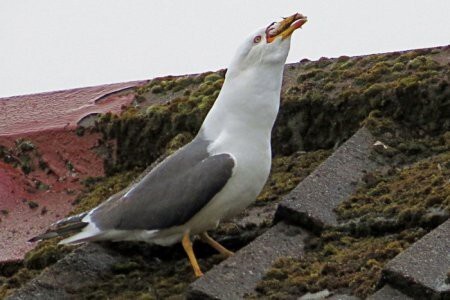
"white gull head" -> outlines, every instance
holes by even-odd
[[[269,136],[278,112],[283,70],[290,47],[292,33],[307,21],[306,17],[297,13],[278,22],[273,22],[268,26],[260,29],[246,38],[235,54],[227,71],[224,84],[216,102],[203,123],[202,130],[208,140],[216,140],[223,131],[233,131],[246,132],[251,135],[257,133],[266,140]]]
[[[268,26],[260,29],[248,36],[238,49],[228,69],[228,76],[237,76],[245,72],[252,72],[269,68],[279,68],[284,66],[290,49],[291,35],[295,29],[299,28],[308,20],[302,14],[296,14],[284,19],[280,22],[273,22]]]

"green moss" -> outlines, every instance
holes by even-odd
[[[35,209],[40,206],[39,205],[39,204],[31,200],[30,200],[26,202],[29,208],[31,209]]]
[[[85,130],[85,127],[79,126],[78,126],[75,131],[77,136],[81,137],[84,136],[86,128]]]
[[[38,190],[45,191],[50,189],[50,186],[38,180],[35,180],[35,185]]]
[[[334,89],[335,87],[336,86],[332,83],[328,83],[324,86],[324,90],[326,91],[330,91]]]
[[[271,201],[279,199],[279,197],[287,193],[291,190],[324,160],[331,154],[331,150],[318,150],[313,152],[297,152],[290,156],[281,156],[273,158],[271,173],[267,182],[263,190],[257,200],[259,205],[264,201]]]
[[[138,263],[133,261],[128,261],[130,262],[118,263],[112,266],[112,269],[113,273],[118,274],[127,274],[135,270],[138,270],[142,268],[141,264]]]
[[[35,146],[31,141],[23,139],[18,139],[16,142],[16,147],[22,151],[25,152],[30,151],[36,148],[35,147]]]
[[[204,81],[207,82],[217,82],[215,81],[219,80],[223,79],[223,76],[220,76],[220,75],[216,73],[211,73],[213,74],[210,74],[206,76],[205,75]]]
[[[15,265],[13,269],[5,267],[0,268],[0,299],[2,299],[9,295],[13,290],[22,286],[27,282],[39,274],[41,270],[53,264],[68,253],[71,252],[69,248],[57,244],[58,240],[49,240],[38,243],[38,246],[26,254],[24,261]]]
[[[374,159],[394,166],[400,164],[413,163],[421,159],[446,152],[450,150],[450,143],[447,136],[450,135],[446,132],[439,134],[434,134],[426,133],[423,129],[419,128],[404,127],[390,118],[383,117],[381,111],[373,111],[363,123],[368,128],[381,140],[382,140],[387,147],[376,147],[375,152],[383,155],[374,157]],[[429,125],[428,128],[436,128]]]
[[[326,76],[326,72],[321,69],[317,68],[318,69],[311,69],[309,70],[305,73],[300,74],[297,78],[297,81],[300,83],[310,79],[319,80],[325,77]]]
[[[91,209],[95,207],[108,198],[112,195],[122,190],[128,186],[142,171],[140,170],[134,170],[132,171],[128,171],[116,174],[116,175],[95,181],[95,185],[92,186],[90,191],[76,199],[75,201],[76,206],[71,214],[78,214]]]
[[[423,230],[415,229],[381,237],[358,238],[342,235],[339,231],[328,230],[322,233],[321,243],[313,246],[314,248],[309,250],[301,260],[286,257],[278,259],[267,273],[264,278],[256,287],[256,293],[247,298],[253,299],[266,298],[286,299],[305,294],[309,292],[314,293],[325,289],[332,290],[351,290],[354,295],[364,298],[374,292],[381,275],[381,271],[385,263],[407,248],[409,244],[418,239],[424,234]]]
[[[409,69],[418,70],[424,70],[432,68],[440,68],[439,63],[433,60],[426,56],[421,55],[416,57],[408,62],[407,66]]]
[[[152,105],[147,108],[146,112],[148,115],[157,114],[162,114],[169,111],[167,106],[156,105]]]
[[[371,85],[364,91],[364,95],[368,98],[370,99],[382,93],[382,91],[386,90],[387,87],[383,84],[379,83],[375,83]],[[370,105],[373,106],[375,105]]]
[[[355,83],[359,85],[366,85],[370,83],[377,82],[385,75],[389,74],[391,69],[389,65],[385,62],[379,62],[365,72],[363,72],[355,79]]]
[[[69,252],[69,248],[61,245],[57,245],[55,240],[51,240],[40,242],[38,246],[34,249],[26,254],[24,261],[24,266],[29,269],[36,270],[41,270],[48,266],[53,264],[63,257]]]
[[[175,80],[175,84],[178,86],[186,87],[194,83],[194,82],[191,76],[186,76],[184,77],[180,77]]]
[[[101,118],[97,124],[97,129],[104,134],[104,140],[117,139],[117,145],[116,154],[110,154],[117,159],[106,161],[105,167],[108,174],[136,168],[143,168],[168,151],[169,144],[179,133],[187,133],[194,136],[200,127],[202,121],[213,104],[218,95],[223,82],[224,71],[220,71],[199,77],[202,82],[187,95],[173,98],[168,103],[149,106],[145,112],[134,109],[128,109],[118,117]],[[192,77],[174,79],[166,79],[159,82],[164,89],[173,84],[169,83],[174,81],[174,86],[181,85],[194,85],[197,79]],[[152,81],[149,85],[154,88],[156,84]],[[142,94],[147,89],[143,88]]]
[[[28,174],[33,171],[33,167],[30,162],[29,159],[25,158],[22,158],[21,161],[20,167],[23,172],[23,173]]]
[[[399,62],[395,63],[392,67],[392,70],[395,71],[399,72],[400,71],[404,70],[405,66],[405,64],[401,62]]]
[[[107,297],[117,299],[165,299],[169,298],[174,299],[182,298],[189,284],[195,280],[191,267],[181,247],[176,247],[164,248],[164,252],[160,247],[154,247],[137,243],[115,243],[114,248],[128,257],[128,261],[114,265],[112,273],[106,276],[101,280],[85,287],[81,291],[77,291],[77,295],[83,298]],[[202,270],[206,271],[223,259],[218,255],[211,255],[206,258],[199,255],[198,247],[203,245],[196,244],[197,256]]]
[[[188,143],[193,139],[193,135],[191,133],[187,132],[183,132],[175,136],[168,144],[166,153],[169,155],[173,153],[179,149],[183,146]]]
[[[39,271],[27,269],[28,268],[22,268],[15,272],[13,276],[3,277],[0,273],[0,299],[4,299],[5,298],[11,294],[13,290],[21,286],[28,281],[36,276],[39,272]]]
[[[72,172],[76,170],[75,169],[72,163],[68,160],[67,160],[65,164],[66,168],[70,171]]]
[[[347,228],[354,234],[359,234],[358,230],[364,233],[371,232],[382,232],[388,229],[419,227],[429,229],[435,227],[450,216],[450,187],[447,183],[450,178],[450,169],[442,167],[444,163],[450,161],[450,151],[428,159],[424,159],[402,170],[393,169],[387,174],[373,174],[377,177],[376,184],[371,184],[360,189],[351,197],[342,203],[336,210],[342,221],[350,222]],[[359,224],[350,226],[352,220],[359,220]],[[383,229],[382,225],[391,227]]]
[[[14,147],[8,148],[0,145],[0,158],[5,162],[11,165],[16,168],[20,168],[24,174],[28,175],[36,169],[36,164],[42,160],[39,152],[37,148],[32,141],[26,139],[20,138],[15,141]]]
[[[163,92],[164,90],[162,86],[160,85],[156,85],[152,87],[151,92],[154,94],[158,94]]]
[[[348,61],[335,63],[319,69],[318,64],[309,63],[308,68],[300,68],[297,82],[286,83],[286,92],[283,98],[279,116],[274,133],[274,140],[275,152],[288,155],[298,150],[306,150],[332,147],[335,143],[346,139],[356,130],[371,111],[375,109],[380,110],[385,117],[391,117],[396,121],[402,121],[404,126],[416,124],[441,132],[449,129],[450,122],[446,122],[443,110],[446,100],[450,94],[447,81],[448,75],[448,70],[428,56],[419,70],[406,69],[405,62],[396,60],[404,54],[395,53],[384,55],[374,55],[362,58],[352,58]],[[285,131],[284,126],[289,126],[292,133],[289,140],[282,140],[277,133]],[[409,60],[422,55],[415,53],[407,56]],[[318,118],[321,114],[326,114],[328,118]],[[420,52],[423,56],[427,52]],[[296,127],[290,126],[288,122]]]
[[[136,102],[142,104],[153,103],[155,98],[161,97],[168,98],[181,95],[188,96],[193,92],[191,88],[193,87],[193,91],[198,90],[198,85],[204,82],[207,83],[215,83],[223,79],[226,71],[224,69],[216,72],[208,72],[197,75],[190,75],[177,77],[169,76],[157,78],[150,81],[147,84],[136,89],[135,95]],[[211,93],[214,91],[208,91]]]

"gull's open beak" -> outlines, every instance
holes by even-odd
[[[297,13],[288,17],[277,23],[273,23],[267,27],[266,32],[266,37],[267,43],[271,43],[276,37],[281,36],[283,40],[291,35],[296,29],[301,28],[303,24],[307,23],[307,17],[301,14]]]

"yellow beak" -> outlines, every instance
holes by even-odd
[[[299,28],[301,28],[303,24],[307,23],[307,17],[297,13],[293,15],[285,18],[281,21],[273,24],[269,26],[266,30],[266,39],[269,44],[279,36],[281,36],[283,40],[290,36],[293,32]]]

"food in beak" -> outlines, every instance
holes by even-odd
[[[275,22],[268,26],[266,30],[266,39],[268,43],[272,42],[276,37],[280,36],[284,39],[290,36],[296,29],[301,28],[303,24],[307,23],[307,17],[301,14],[297,13],[293,15],[285,18],[281,21],[276,23]]]

